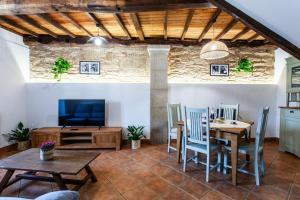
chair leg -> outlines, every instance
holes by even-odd
[[[170,153],[170,149],[171,141],[171,135],[169,135],[168,138],[168,150],[167,148],[168,153]]]
[[[208,152],[207,156],[206,169],[206,182],[209,182],[209,178],[210,166],[210,155]]]
[[[220,144],[218,148],[217,162],[218,168],[217,166],[217,171],[220,172],[221,170],[221,166],[222,154],[222,150]]]
[[[256,154],[254,164],[255,171],[255,175],[256,185],[259,186],[260,185],[259,176],[259,170],[258,161],[258,157]]]
[[[224,152],[224,156],[223,167],[223,174],[227,174],[227,170],[228,160],[228,152],[225,148]]]
[[[183,168],[183,172],[187,171],[186,170],[187,156],[187,151],[185,148],[183,155],[183,161],[184,159]]]
[[[264,176],[265,168],[264,156],[263,151],[260,153],[260,164],[262,176]]]

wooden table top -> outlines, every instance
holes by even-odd
[[[243,135],[245,130],[244,128],[219,128],[217,129],[212,129],[212,133],[216,132],[214,131],[219,131],[229,133],[240,135]],[[184,121],[179,121],[177,123],[179,126],[183,126],[184,125]],[[254,122],[248,121],[244,121],[242,122],[249,123],[250,125],[250,126],[254,124]]]
[[[100,152],[95,150],[83,151],[75,150],[77,151],[71,150],[54,150],[54,160],[46,161],[41,161],[39,157],[39,153],[40,149],[38,148],[32,148],[25,151],[20,152],[4,159],[0,160],[0,169],[8,169],[28,171],[65,174],[74,175],[78,174],[82,169],[100,155]]]

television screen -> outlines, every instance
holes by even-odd
[[[78,100],[65,99],[63,100],[59,100],[59,126],[105,126],[105,100],[94,100],[90,99]]]

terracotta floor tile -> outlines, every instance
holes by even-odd
[[[175,190],[176,188],[176,187],[172,185],[163,179],[161,178],[156,178],[156,179],[146,184],[148,187],[162,196],[171,192]]]
[[[197,181],[188,179],[182,184],[179,187],[193,196],[199,199],[203,197],[210,189],[206,186],[205,185],[198,182]]]
[[[123,194],[126,199],[129,200],[153,200],[158,199],[159,195],[159,194],[148,187],[144,185],[141,186],[136,188],[132,190],[128,191]]]
[[[211,191],[209,192],[202,198],[200,199],[203,200],[230,200],[230,198],[223,194],[219,192],[215,191]]]
[[[171,172],[172,170],[171,168],[167,166],[160,163],[157,164],[153,166],[149,167],[149,170],[153,173],[159,176],[164,176]]]
[[[123,193],[132,189],[140,185],[142,185],[142,181],[141,181],[137,179],[132,176],[126,175],[127,176],[123,176],[118,179],[112,181],[113,186],[121,193]]]
[[[176,189],[175,189],[171,192],[169,192],[163,195],[163,199],[170,200],[194,200],[197,199],[188,193],[182,190]]]
[[[291,189],[290,196],[290,200],[291,198],[294,199],[300,199],[300,185],[294,184]]]
[[[249,192],[249,191],[246,190],[236,186],[232,185],[232,184],[225,181],[221,182],[219,182],[215,188],[217,190],[222,193],[227,195],[234,199],[238,199],[237,200],[246,198],[246,197]]]
[[[175,170],[170,171],[168,174],[167,174],[164,176],[163,177],[167,180],[176,185],[179,185],[189,178],[190,177],[188,177],[182,173],[179,172]]]
[[[289,192],[283,191],[273,186],[270,186],[262,185],[260,186],[255,186],[251,192],[254,196],[260,199],[269,200],[282,200],[287,198]]]

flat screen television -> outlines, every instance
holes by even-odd
[[[97,127],[105,126],[105,100],[87,99],[61,99],[58,104],[59,110],[58,108],[59,116],[59,126],[99,126]]]

